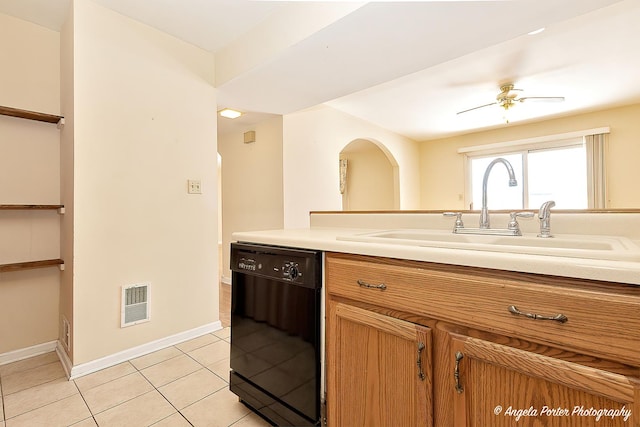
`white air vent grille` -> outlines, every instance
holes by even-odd
[[[149,306],[150,284],[146,283],[144,284],[140,284],[125,286],[122,287],[121,327],[129,326],[148,321],[149,319]]]

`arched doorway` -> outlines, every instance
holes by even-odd
[[[382,144],[366,139],[356,139],[347,144],[339,154],[342,201],[342,210],[390,210],[399,208],[398,167],[395,160]]]

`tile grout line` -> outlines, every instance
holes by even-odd
[[[104,410],[94,414],[84,398],[81,391],[79,391],[96,424],[98,424],[95,416],[117,407],[151,392],[155,391],[170,405],[175,409],[176,413],[186,420],[192,427],[193,425],[181,412],[173,403],[169,401],[165,395],[146,377],[142,371],[143,370],[175,358],[180,357],[180,355],[171,357],[160,362],[152,364],[141,369],[138,369],[131,361],[127,361],[135,370],[135,372],[111,380],[97,386],[98,387],[111,382],[137,373],[141,375],[144,379],[153,389],[127,400],[120,402],[116,405],[105,409]],[[169,417],[174,415],[173,413],[168,416],[153,423],[156,424]],[[191,357],[182,351],[182,350],[175,348],[184,355]],[[201,367],[207,369],[203,365],[196,361]],[[168,384],[178,380],[177,379],[167,383]],[[96,387],[93,387],[88,390],[91,390]]]
[[[59,377],[48,380],[38,384],[33,385],[29,387],[22,389],[9,393],[3,393],[3,400],[4,402],[4,397],[37,387],[57,380],[61,378],[65,378],[66,376],[63,371],[63,374]],[[47,363],[29,368],[24,370],[18,371],[4,376],[6,381],[6,377],[17,375],[22,375],[28,372],[50,365],[59,364],[59,361],[52,361],[54,362]]]
[[[193,426],[193,425],[175,405],[162,393],[162,391],[156,388],[156,391],[174,408],[179,415],[189,423],[189,425]],[[162,419],[163,420],[172,416],[174,414],[172,414]],[[158,424],[161,420],[160,420],[153,424]]]
[[[267,421],[265,420],[257,414],[252,411],[250,411],[250,412],[241,418],[235,421],[231,424],[226,427],[232,427],[242,421],[242,420],[251,416],[254,415],[258,416],[260,420],[264,421],[266,423]]]
[[[89,389],[85,390],[85,392],[89,392],[88,391],[93,389],[120,379],[130,375],[134,373],[139,372],[130,362],[131,361],[127,361],[125,362],[120,363],[122,364],[127,363],[129,363],[135,371],[110,379],[109,380],[89,388]],[[82,392],[78,386],[76,382],[79,379],[81,379],[85,377],[80,377],[73,380],[72,380],[78,389],[82,396]],[[86,377],[97,373],[102,371],[95,371],[97,372],[93,372],[90,374],[86,375]],[[111,367],[112,369],[112,367],[120,365],[120,364],[118,364]],[[108,369],[110,368],[105,368]],[[83,398],[84,400],[84,395]]]
[[[181,356],[179,355],[175,355],[177,356],[170,357],[159,362],[153,363],[141,369],[138,368],[135,364],[130,361],[128,361],[138,372],[142,373],[142,370],[149,368],[173,359]],[[168,347],[163,348],[165,349],[159,350],[160,351],[167,350],[168,349],[176,346],[172,346]],[[175,349],[183,353],[180,349],[177,348]],[[145,356],[141,356],[141,357],[145,357],[146,355]],[[152,354],[154,353],[150,353],[148,354]],[[134,360],[136,359],[131,359]]]
[[[71,395],[56,399],[56,400],[30,409],[30,410],[13,416],[9,418],[7,416],[6,409],[4,406],[4,394],[3,396],[3,411],[5,422],[12,419],[23,415],[29,412],[35,411],[39,409],[44,408],[55,403],[73,396]],[[11,394],[22,393],[20,392],[28,391],[37,387],[52,383],[65,377],[61,377],[28,388]],[[78,389],[78,394],[80,394],[79,391]],[[77,390],[77,385],[76,388]]]
[[[193,425],[181,411],[192,406],[201,401],[209,397],[223,389],[229,386],[229,383],[214,372],[206,366],[201,363],[190,355],[190,354],[183,351],[186,356],[193,360],[204,369],[211,373],[222,380],[226,385],[219,389],[207,395],[202,397],[191,403],[181,410],[176,409],[181,416],[186,419],[189,424],[193,426]],[[190,351],[194,351],[201,348],[219,341],[224,340],[218,336],[219,340],[196,348]],[[157,390],[166,400],[168,400],[160,390]],[[180,379],[179,378],[164,385],[170,384]],[[175,408],[175,406],[170,402],[169,403]],[[183,350],[177,349],[181,351]]]
[[[181,416],[190,426],[194,427],[194,425],[179,411],[178,411],[175,413]],[[149,426],[150,427],[152,427],[165,420],[171,417],[176,414],[171,414],[171,415],[168,416],[162,419],[157,421]]]
[[[201,369],[204,369],[211,373],[222,380],[228,388],[228,382],[226,381],[214,372],[193,357],[187,352],[181,349],[174,345],[176,349],[199,365],[201,367],[195,371],[181,377],[173,380],[161,386],[162,387],[166,386],[186,377]],[[193,427],[193,423],[182,413],[182,410],[177,408],[162,392],[159,388],[152,384],[154,388],[176,411],[189,425]],[[195,401],[188,405],[182,409],[185,409],[207,398],[225,388],[225,385],[223,387]],[[224,339],[215,335],[214,333],[209,333],[219,339],[217,341],[211,342],[192,349],[189,351],[191,352],[205,347],[216,342],[220,341],[224,341]],[[153,424],[158,423],[163,420],[160,420]],[[144,376],[144,372],[143,374],[140,370],[139,372]],[[166,361],[174,358],[170,358],[165,360]],[[151,383],[146,377],[144,378]],[[163,418],[165,419],[170,416]],[[239,420],[235,421],[238,422]]]
[[[94,413],[91,409],[87,403],[87,406],[90,412],[94,417],[107,411],[137,398],[151,392],[154,390],[150,390],[129,399],[120,402],[113,406],[107,408],[99,412]],[[119,378],[122,378],[139,373],[141,374],[143,379],[155,390],[156,390],[155,386],[140,372],[134,372]],[[81,395],[86,404],[84,397],[80,391]],[[109,381],[105,384],[112,382],[113,381]]]
[[[87,403],[82,392],[74,382],[74,384],[78,390],[89,411],[96,422],[95,417],[97,415],[121,405],[132,400],[150,392],[154,390],[158,392],[162,397],[168,403],[175,409],[178,414],[187,421],[191,425],[193,425],[182,413],[179,409],[174,406],[166,397],[144,374],[143,370],[160,364],[184,355],[188,357],[195,362],[202,368],[198,369],[209,369],[203,365],[192,357],[187,353],[178,348],[175,345],[170,347],[175,347],[181,354],[169,358],[161,361],[144,367],[145,368],[139,369],[133,362],[132,364],[131,360],[127,361],[134,369],[135,371],[125,375],[110,380],[91,388],[85,391],[93,390],[93,389],[120,379],[137,373],[141,375],[144,380],[154,389],[140,395],[127,400],[121,402],[111,407],[105,409],[97,413],[93,412]],[[184,376],[172,381],[164,385],[170,384],[184,377]],[[203,347],[210,344],[206,344],[192,350],[192,351]],[[217,336],[219,342],[221,339]],[[219,378],[216,374],[211,372]],[[204,397],[211,396],[208,395]],[[158,422],[162,420],[156,421]]]
[[[227,379],[223,378],[219,375],[213,371],[208,367],[207,366],[203,366],[203,367],[214,375],[219,378],[226,383],[227,387],[229,386],[229,382]]]
[[[4,397],[7,397],[11,395],[26,391],[41,386],[52,383],[63,378],[67,378],[65,376],[61,376],[61,377],[56,378],[25,388],[5,395],[3,392],[3,403],[4,401]]]
[[[136,371],[136,372],[140,373],[143,377],[153,388],[169,405],[175,409],[176,413],[180,415],[189,425],[193,427],[193,425],[179,409],[163,394],[161,390],[152,383],[144,374],[142,370],[152,367],[170,360],[174,359],[183,355],[188,357],[199,365],[201,367],[198,369],[207,369],[206,367],[192,357],[187,353],[174,345],[170,347],[173,347],[183,354],[169,358],[157,363],[147,366],[141,370],[137,368],[134,364],[129,361]],[[188,374],[162,385],[161,387],[171,384],[193,373],[193,372]],[[170,417],[175,414],[172,414],[164,418],[155,422],[152,426],[160,422],[165,419]],[[192,351],[204,347],[210,344],[205,344],[190,351]],[[122,402],[118,405],[114,406],[115,407],[125,403],[126,402]],[[211,396],[210,395],[204,396],[206,397]],[[199,399],[199,401],[203,399]]]
[[[210,372],[218,378],[219,378],[227,384],[227,386],[229,385],[229,381],[219,375],[211,370],[209,367],[201,363],[190,355],[191,354],[185,353],[185,355],[186,355],[197,363],[204,369]],[[175,380],[171,382],[178,381],[176,380]]]
[[[204,369],[223,381],[228,388],[229,382],[218,375],[206,366],[201,363],[190,355],[190,354],[183,352],[184,356],[185,355],[195,362],[203,369]],[[188,407],[220,391],[226,387],[223,387],[193,402],[186,407]],[[198,371],[195,371],[179,378],[173,380],[166,384],[164,384],[160,387],[163,387],[173,383],[187,376],[192,374]],[[160,390],[156,388],[161,395],[167,400],[168,400]],[[193,351],[204,347],[210,344],[207,344],[192,350]],[[175,409],[178,411],[184,418],[184,416],[178,408]],[[171,405],[175,408],[173,404]]]
[[[128,374],[119,376],[116,378],[112,378],[105,382],[88,388],[85,392],[128,376],[137,373],[152,387],[152,389],[139,395],[121,402],[115,405],[96,413],[90,408],[83,393],[77,384],[76,380],[72,380],[74,389],[80,396],[90,415],[91,416],[77,422],[85,421],[91,418],[97,425],[96,415],[117,407],[146,394],[156,391],[176,412],[154,423],[154,425],[178,413],[191,427],[194,424],[163,394],[161,390],[152,383],[142,370],[144,370],[176,358],[182,355],[186,355],[191,360],[196,363],[197,368],[195,372],[204,369],[222,381],[224,385],[218,389],[191,403],[183,409],[185,409],[227,388],[229,384],[228,380],[213,371],[210,367],[205,365],[190,354],[195,351],[203,348],[207,346],[222,341],[230,345],[230,336],[221,337],[212,332],[208,334],[212,336],[215,340],[190,349],[187,351],[181,349],[174,345],[166,348],[174,347],[178,354],[158,362],[149,365],[139,369],[131,360],[125,361],[134,369]],[[6,375],[0,377],[0,400],[1,408],[3,412],[0,421],[6,424],[5,397],[4,389],[2,387],[4,377],[11,375],[22,375],[39,368],[60,362],[56,361],[35,366]],[[48,380],[14,392],[10,394],[18,393],[51,383],[56,381],[63,377]],[[161,388],[193,374],[193,371],[162,385]],[[55,401],[32,409],[26,412],[31,412],[56,403],[63,399],[57,399]],[[250,415],[248,414],[230,424],[231,425],[235,424]],[[75,393],[64,398],[72,397]],[[225,359],[224,358],[219,361],[213,363],[217,363]],[[226,334],[229,332],[222,332]]]
[[[57,359],[48,362],[33,366],[13,372],[6,374],[0,374],[0,377],[4,377],[4,378],[18,374],[22,374],[35,369],[41,368],[45,366],[54,364],[59,363],[59,359],[55,358]],[[5,364],[0,367],[7,367],[15,363],[19,363],[30,359],[23,359],[15,362]],[[53,351],[43,354],[46,355],[56,352]],[[37,357],[39,356],[34,356]]]
[[[84,403],[87,408],[87,409],[91,415],[91,417],[95,423],[97,425],[98,425],[97,420],[96,420],[92,410],[91,409],[86,401],[84,396],[75,382],[75,380],[72,380],[77,391]],[[79,421],[83,421],[85,420],[81,420]]]
[[[175,358],[179,357],[181,355],[177,355],[153,364],[144,367],[144,368],[140,369],[132,363],[133,359],[126,361],[129,363],[139,372],[143,370]],[[165,349],[157,350],[160,351],[165,350],[173,347],[174,348],[183,354],[188,355],[188,353],[184,351],[177,347],[179,345],[184,343],[175,344],[164,348]],[[214,343],[218,341],[213,341],[215,342],[208,343],[195,348],[189,351],[194,351],[201,348]],[[206,335],[211,335],[215,337],[220,341],[225,339],[216,336],[212,333],[208,333],[196,338],[196,339]],[[148,355],[143,355],[135,359],[142,358]],[[195,358],[194,360],[199,363]],[[148,354],[153,354],[153,352]]]
[[[2,377],[0,374],[0,404],[2,408],[2,418],[0,421],[3,421],[1,422],[6,423],[6,414],[4,404],[4,395],[2,385]]]
[[[7,417],[6,409],[4,403],[5,397],[24,392],[34,389],[34,388],[50,384],[61,379],[66,377],[62,376],[57,378],[37,384],[27,388],[19,390],[9,394],[2,394],[2,401],[4,420],[5,422],[9,420],[25,414],[26,413],[37,410],[58,402],[71,396],[69,396],[50,402],[41,406],[36,407],[24,413],[19,414],[12,417],[8,418]],[[10,375],[12,375],[28,371],[26,370],[24,371],[18,372]],[[32,370],[45,365],[47,364],[32,368]]]

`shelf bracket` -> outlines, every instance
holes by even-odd
[[[58,120],[57,124],[57,128],[60,129],[62,129],[64,127],[65,123],[65,119],[66,118],[62,117]]]
[[[65,214],[65,208],[64,206],[60,206],[62,207],[58,208],[58,214],[62,215]]]
[[[65,265],[66,264],[63,263],[59,264],[59,269],[60,271],[64,271],[65,269]]]

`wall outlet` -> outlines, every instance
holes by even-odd
[[[201,181],[199,180],[188,180],[188,194],[202,194],[202,188]]]

